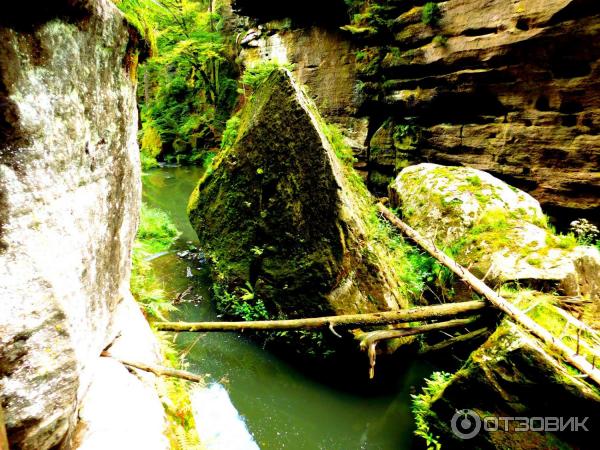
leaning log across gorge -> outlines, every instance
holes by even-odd
[[[526,330],[535,335],[572,365],[600,386],[600,370],[586,360],[584,356],[578,354],[528,316],[517,307],[499,295],[482,281],[443,252],[408,225],[402,221],[390,210],[382,204],[378,204],[378,209],[388,221],[425,250],[433,257],[448,268],[477,293],[483,296],[494,305]]]
[[[466,302],[419,307],[409,309],[374,313],[331,316],[297,319],[253,321],[227,322],[154,322],[155,329],[161,331],[184,332],[203,332],[242,331],[247,330],[260,331],[322,329],[327,328],[332,329],[336,326],[372,326],[443,319],[476,312],[486,308],[486,302],[480,301],[470,301]]]

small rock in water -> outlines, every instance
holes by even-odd
[[[191,268],[188,265],[186,272],[186,276],[187,278],[191,278],[193,277],[193,273]]]
[[[186,250],[184,251],[179,252],[178,251],[177,256],[181,258],[186,258],[190,253],[190,252]]]

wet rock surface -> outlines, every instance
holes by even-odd
[[[586,317],[592,325],[597,326],[597,313],[600,302],[600,254],[595,247],[579,245],[573,236],[558,235],[548,226],[539,203],[531,196],[482,171],[470,168],[441,166],[436,164],[424,163],[403,169],[389,189],[392,205],[399,208],[404,220],[439,247],[447,250],[458,262],[489,283],[498,285],[509,282],[544,290],[551,290],[564,295],[584,298],[588,304],[586,308]]]

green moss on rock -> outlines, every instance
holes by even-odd
[[[593,247],[577,247],[576,239],[571,235],[563,236],[556,234],[548,224],[539,204],[534,198],[485,172],[467,167],[450,167],[426,163],[408,167],[401,172],[390,187],[390,196],[393,206],[400,207],[406,221],[429,239],[434,240],[439,247],[444,248],[461,264],[469,267],[479,277],[485,276],[491,282],[517,281],[534,286],[551,283],[557,284],[560,290],[567,295],[585,295],[596,303],[600,302],[600,255]]]
[[[301,91],[286,70],[277,70],[259,87],[241,113],[237,136],[233,145],[221,151],[191,197],[188,210],[191,221],[205,249],[214,263],[219,283],[233,294],[242,286],[251,286],[254,298],[262,301],[271,316],[284,317],[310,316],[333,313],[364,312],[397,308],[408,304],[401,288],[402,281],[384,257],[387,251],[379,242],[370,242],[366,217],[370,214],[371,200],[353,172],[335,154],[346,155],[346,149],[336,149],[329,140],[336,135],[324,126],[315,108]]]
[[[438,437],[444,448],[464,448],[465,442],[454,435],[450,427],[452,418],[457,410],[468,409],[473,410],[481,416],[510,417],[592,417],[600,405],[600,396],[598,390],[573,373],[573,369],[551,356],[549,350],[508,320],[504,320],[493,335],[479,349],[472,353],[465,365],[450,379],[441,392],[428,403],[428,409],[423,415],[430,433]],[[508,431],[487,432],[482,430],[477,436],[468,441],[469,447],[485,449],[526,448],[578,448],[586,442],[586,433],[514,432],[517,422],[512,422]]]

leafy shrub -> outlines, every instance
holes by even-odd
[[[433,26],[437,24],[441,18],[441,12],[439,7],[436,3],[432,2],[428,2],[423,7],[421,19],[424,24],[428,25]]]
[[[412,405],[411,409],[414,415],[416,427],[415,434],[425,440],[427,450],[441,450],[441,445],[439,441],[439,436],[434,436],[430,430],[427,418],[430,413],[430,407],[431,403],[443,390],[452,376],[451,374],[444,372],[434,372],[429,379],[426,380],[426,384],[421,394],[411,395],[412,399]]]
[[[240,120],[239,116],[233,116],[227,121],[225,129],[222,136],[221,145],[221,149],[232,147],[235,142],[237,138],[238,133],[241,120]]]
[[[255,298],[253,287],[248,281],[245,287],[237,288],[235,293],[231,293],[224,287],[217,283],[213,284],[213,291],[218,309],[233,317],[239,317],[247,321],[269,319],[269,314],[262,300]]]
[[[153,168],[158,167],[159,165],[155,157],[150,156],[146,152],[142,151],[141,150],[140,157],[141,166],[143,170],[147,170]]]

